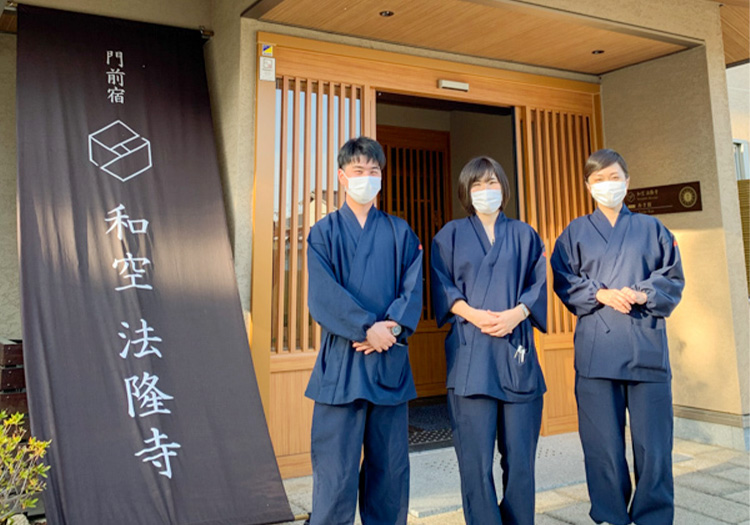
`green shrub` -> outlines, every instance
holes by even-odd
[[[5,523],[8,518],[27,509],[35,507],[38,501],[38,495],[45,489],[47,473],[50,467],[42,462],[51,441],[41,441],[31,436],[27,442],[22,442],[26,431],[23,427],[24,415],[19,412],[9,416],[5,411],[1,411],[0,416],[2,424],[0,435],[0,524]]]

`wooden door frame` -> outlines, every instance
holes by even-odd
[[[448,331],[448,325],[438,328],[436,320],[421,318],[417,332],[410,339],[409,349],[411,365],[418,397],[440,396],[446,394],[446,366],[444,350],[444,341]],[[450,168],[451,164],[450,153],[450,133],[446,131],[431,130],[387,125],[376,125],[378,139],[384,147],[387,159],[384,177],[391,171],[388,144],[388,138],[398,143],[399,147],[404,147],[416,150],[432,150],[438,143],[444,150],[444,163],[445,169],[443,183],[444,206],[447,213],[446,222],[451,219],[452,201],[452,188]],[[429,267],[426,267],[424,279],[426,301],[429,302],[431,297]],[[425,263],[431,249],[431,239],[421,236]],[[391,191],[385,180],[383,192]],[[412,227],[418,235],[420,230],[412,224]],[[395,212],[384,207],[384,211]],[[424,381],[426,374],[430,380]],[[385,195],[386,202],[391,199]]]
[[[344,45],[264,32],[257,32],[257,61],[261,61],[261,44],[272,44],[277,76],[325,79],[363,86],[363,132],[371,136],[376,132],[376,99],[378,91],[494,106],[514,107],[518,111],[536,107],[588,115],[591,119],[594,142],[602,145],[602,126],[599,84],[558,78]],[[295,377],[300,381],[309,376],[317,354],[271,355],[271,311],[272,289],[273,199],[267,196],[273,195],[274,148],[275,106],[275,82],[263,81],[256,77],[256,100],[255,167],[252,200],[252,229],[251,312],[248,330],[259,389],[272,436],[282,474],[286,477],[309,473],[309,455],[299,440],[309,442],[309,435],[295,437],[297,453],[287,453],[277,437],[291,431],[287,421],[275,421],[277,400],[271,399],[271,377]],[[468,93],[437,88],[440,78],[469,83]],[[519,169],[519,188],[522,184],[523,171]]]

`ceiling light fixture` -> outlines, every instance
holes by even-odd
[[[384,11],[379,12],[379,15],[383,17],[390,17],[394,15],[395,13],[392,11],[388,10],[384,10]]]

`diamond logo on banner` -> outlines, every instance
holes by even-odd
[[[120,120],[116,120],[110,124],[90,134],[88,138],[89,150],[89,160],[103,171],[123,182],[127,181],[152,168],[151,142],[140,135]]]

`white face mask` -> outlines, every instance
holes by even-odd
[[[614,208],[621,204],[625,197],[627,192],[627,186],[626,181],[602,181],[589,186],[591,194],[595,201],[605,207]]]
[[[471,192],[471,198],[473,207],[478,213],[487,214],[491,214],[497,211],[500,207],[502,203],[502,191],[497,189],[486,189]]]
[[[381,177],[367,176],[354,177],[350,178],[345,176],[348,182],[348,186],[346,190],[349,196],[356,202],[363,205],[372,201],[381,189]]]

